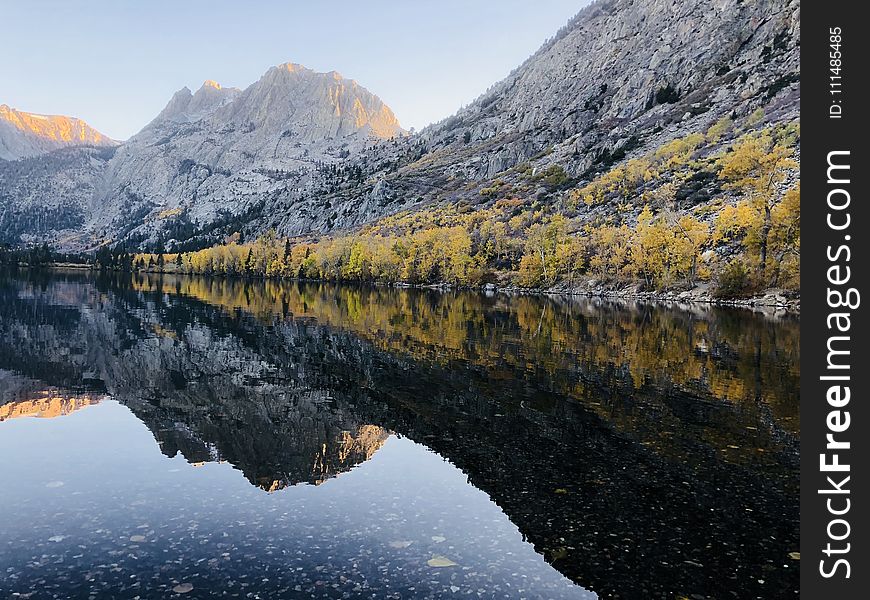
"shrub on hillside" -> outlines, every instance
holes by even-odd
[[[749,272],[740,260],[732,260],[729,264],[724,267],[717,277],[716,286],[713,294],[718,298],[739,298],[748,296],[754,291],[755,285]]]

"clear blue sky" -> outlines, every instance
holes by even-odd
[[[158,114],[174,92],[186,85],[195,91],[206,78],[241,89],[257,80],[271,65],[294,61],[319,71],[335,70],[361,83],[391,106],[405,128],[420,127],[448,116],[510,72],[589,0],[441,0],[429,2],[405,0],[263,2],[131,0],[34,0],[25,2],[3,2],[0,73],[0,101],[23,111],[79,116],[109,136],[125,140]]]

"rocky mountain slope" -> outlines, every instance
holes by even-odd
[[[525,163],[534,171],[557,165],[577,186],[630,157],[645,154],[676,138],[705,130],[725,116],[738,123],[763,110],[761,124],[793,121],[799,117],[799,3],[795,0],[737,1],[600,0],[587,7],[504,80],[455,115],[412,136],[405,136],[389,108],[367,90],[335,73],[316,73],[292,63],[273,68],[246,90],[225,89],[210,81],[194,94],[180,90],[154,121],[121,147],[70,204],[87,207],[80,225],[55,237],[69,247],[90,248],[106,243],[173,250],[209,246],[242,232],[247,238],[273,228],[281,235],[316,235],[354,228],[396,212],[435,203],[480,202],[479,192],[498,180],[513,177],[511,169]],[[0,190],[17,199],[20,182],[0,177]],[[22,241],[20,230],[0,232],[5,241]],[[47,201],[49,193],[29,197],[28,206]],[[543,199],[558,203],[558,194]],[[534,192],[528,202],[542,199]]]
[[[43,155],[11,161],[0,160],[0,242],[28,245],[49,241],[60,247],[74,247],[92,212],[91,200],[105,172],[107,163],[115,153],[115,148],[70,147]]]
[[[703,131],[725,114],[737,119],[764,105],[771,120],[785,120],[798,115],[799,31],[799,3],[777,0],[748,3],[733,0],[674,2],[663,0],[600,0],[578,14],[533,56],[471,105],[426,131],[423,138],[438,158],[446,149],[455,149],[457,138],[468,140],[465,162],[452,158],[456,174],[474,178],[491,177],[542,152],[549,152],[548,162],[559,161],[570,173],[581,175],[600,166],[616,152],[634,153],[690,131]]]
[[[0,108],[0,160],[13,160],[41,155],[63,148],[74,146],[85,146],[108,147],[114,146],[119,143],[107,137],[80,119],[61,115],[43,115],[23,112],[2,104]]]
[[[397,171],[378,173],[367,182],[381,197],[397,203],[468,202],[475,205],[493,181],[512,183],[519,178],[512,168],[523,164],[534,173],[556,165],[567,174],[566,186],[579,186],[627,159],[647,154],[673,140],[691,133],[704,132],[724,117],[740,123],[761,109],[763,123],[785,123],[799,118],[800,23],[798,2],[779,0],[745,3],[734,0],[711,2],[696,0],[679,3],[656,0],[599,0],[580,12],[532,57],[470,105],[411,139]],[[540,197],[540,189],[526,197],[529,204]],[[551,194],[543,200],[556,204],[561,198]]]

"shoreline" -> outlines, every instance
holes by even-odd
[[[641,291],[639,284],[628,283],[621,287],[617,284],[605,285],[593,280],[588,280],[579,285],[558,284],[549,288],[525,288],[513,285],[500,285],[489,283],[478,286],[456,286],[448,283],[430,284],[414,284],[403,282],[386,283],[382,282],[338,281],[319,279],[272,277],[219,274],[201,274],[172,271],[136,270],[129,273],[145,273],[155,275],[175,275],[265,280],[371,285],[377,287],[393,287],[399,289],[428,289],[446,291],[463,290],[489,294],[495,293],[568,297],[582,297],[683,305],[703,305],[754,310],[780,311],[800,315],[800,292],[791,292],[775,288],[767,289],[760,293],[743,298],[716,298],[712,293],[709,285],[701,285],[687,290],[657,291]],[[99,271],[90,265],[70,263],[47,264],[47,269],[56,270]],[[26,266],[18,268],[32,269]],[[114,273],[122,272],[114,269]]]
[[[623,287],[591,284],[584,288],[580,286],[571,287],[559,286],[534,293],[641,301],[671,304],[704,305],[737,308],[774,310],[800,314],[800,292],[791,292],[776,288],[770,288],[750,296],[739,298],[718,298],[713,295],[709,285],[702,285],[686,290],[642,291],[637,284],[628,284]]]
[[[453,289],[467,289],[480,292],[563,297],[579,297],[678,305],[702,305],[753,310],[778,311],[800,315],[800,297],[788,298],[783,290],[775,289],[766,290],[762,293],[744,298],[716,298],[707,291],[701,288],[683,291],[638,291],[635,286],[629,286],[623,289],[596,287],[584,289],[575,287],[571,288],[557,287],[545,289],[524,288],[515,286],[497,286],[490,284],[474,288],[458,288],[454,286],[433,284],[428,285],[394,284],[395,287],[448,290]]]

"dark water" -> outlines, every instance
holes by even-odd
[[[85,598],[239,597],[244,598],[793,598],[798,590],[799,325],[796,318],[700,308],[688,310],[581,300],[177,277],[106,277],[59,273],[0,277],[0,597]]]

